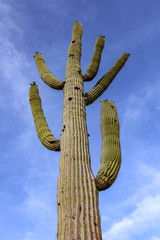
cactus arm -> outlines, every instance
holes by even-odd
[[[103,50],[105,41],[105,36],[101,36],[101,35],[97,38],[95,46],[95,50],[91,60],[91,62],[84,76],[83,75],[83,80],[86,81],[91,81],[96,75],[98,71],[100,63],[102,50]]]
[[[97,189],[100,191],[104,190],[110,187],[116,179],[120,168],[121,162],[121,153],[119,137],[119,124],[117,112],[115,104],[106,100],[104,100],[103,102],[102,100],[101,117],[101,125],[102,143],[101,164],[101,166],[98,172],[95,180]]]
[[[37,85],[36,85],[34,81],[30,88],[29,95],[30,102],[32,113],[34,120],[37,133],[38,136],[42,144],[48,149],[54,151],[60,151],[60,140],[56,139],[52,134],[49,128],[47,123],[42,109],[41,102]]]
[[[130,54],[128,54],[125,52],[124,52],[121,57],[117,60],[114,66],[103,76],[91,90],[86,93],[85,92],[86,105],[88,105],[92,103],[99,97],[103,94],[103,93],[109,86],[118,73],[124,65],[128,58]]]
[[[34,56],[38,71],[43,81],[52,88],[56,89],[57,90],[62,90],[65,83],[65,82],[62,81],[58,79],[53,75],[51,73],[45,63],[45,61],[42,55],[38,52],[37,51],[35,56]]]

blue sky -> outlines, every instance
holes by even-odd
[[[160,114],[160,28],[160,0],[154,0],[101,0],[97,1],[85,0],[78,1],[52,0],[4,0],[0,0],[0,117],[0,200],[0,239],[7,240],[51,240],[56,239],[57,227],[57,214],[56,205],[57,183],[60,153],[50,151],[44,148],[37,137],[31,113],[28,96],[30,83],[34,81],[38,84],[44,112],[49,126],[55,137],[59,138],[62,124],[62,115],[63,95],[62,91],[53,90],[42,82],[36,68],[33,56],[36,50],[42,52],[50,71],[58,78],[64,81],[68,47],[71,40],[71,33],[73,25],[76,20],[83,24],[82,53],[81,65],[83,73],[85,73],[93,53],[95,41],[99,35],[106,35],[106,41],[98,74],[93,81],[85,84],[86,91],[92,88],[96,83],[109,69],[124,51],[132,54],[126,64],[108,89],[100,98],[116,101],[120,124],[120,133],[122,156],[122,165],[117,179],[113,186],[104,192],[100,192],[100,199],[99,203],[102,223],[103,240],[160,240],[160,146],[160,128],[159,124]],[[99,99],[87,108],[87,118],[90,146],[91,161],[93,172],[96,176],[100,163],[101,147],[100,118],[101,103]]]

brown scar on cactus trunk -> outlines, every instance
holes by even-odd
[[[57,239],[62,240],[86,240],[102,240],[101,223],[99,209],[99,191],[104,190],[113,184],[116,178],[119,170],[120,162],[118,157],[119,145],[119,139],[115,133],[115,129],[118,125],[118,120],[115,116],[115,105],[107,105],[103,104],[102,108],[106,107],[102,112],[102,117],[101,129],[103,141],[103,145],[101,159],[102,164],[96,178],[94,176],[92,172],[90,155],[89,150],[89,134],[87,129],[86,116],[86,106],[93,103],[107,88],[124,65],[130,54],[124,53],[111,69],[103,76],[91,90],[86,93],[84,91],[84,81],[91,81],[96,75],[98,71],[100,63],[102,51],[104,47],[105,37],[100,35],[97,40],[95,46],[95,50],[92,57],[91,62],[83,76],[80,63],[81,57],[81,39],[83,32],[82,24],[76,21],[73,27],[71,41],[67,55],[68,56],[65,77],[65,81],[58,79],[51,73],[46,65],[42,53],[36,52],[35,61],[40,75],[43,81],[52,88],[59,90],[63,90],[63,121],[60,140],[55,138],[51,132],[45,119],[41,104],[41,100],[39,94],[38,87],[35,83],[31,84],[29,98],[36,129],[38,137],[44,146],[49,149],[55,151],[60,151],[59,174],[58,180],[57,201],[58,220]],[[116,138],[116,147],[112,147],[111,152],[106,155],[104,149],[109,147]],[[113,156],[116,156],[117,162],[115,161]]]

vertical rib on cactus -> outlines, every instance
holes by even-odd
[[[89,147],[87,127],[83,84],[83,77],[81,73],[80,61],[81,53],[81,47],[82,25],[79,23],[75,23],[72,33],[72,40],[68,52],[68,58],[66,70],[66,82],[63,90],[64,94],[63,113],[63,130],[61,136],[61,148],[60,167],[58,185],[58,200],[57,204],[58,212],[58,239],[85,239],[89,240],[94,239],[102,239],[101,237],[100,218],[98,206],[98,194],[95,183],[94,177],[91,170],[90,163]]]
[[[54,138],[47,125],[43,112],[37,86],[33,82],[30,89],[30,102],[37,133],[42,143],[49,149],[61,152],[59,166],[58,189],[57,200],[58,222],[58,229],[57,238],[60,240],[102,240],[102,238],[98,200],[99,191],[104,190],[110,186],[116,179],[120,165],[120,159],[119,126],[116,109],[114,104],[106,101],[103,102],[101,116],[102,116],[101,129],[103,141],[102,144],[101,166],[95,179],[91,169],[91,165],[87,127],[86,120],[86,106],[92,103],[104,92],[128,59],[129,54],[124,53],[111,69],[104,75],[90,91],[84,94],[84,81],[89,81],[96,76],[99,66],[102,52],[104,45],[104,37],[100,35],[95,44],[95,50],[90,64],[85,75],[82,74],[80,62],[81,58],[81,39],[83,31],[82,24],[75,22],[72,32],[72,38],[67,55],[68,56],[66,70],[65,83],[54,77],[49,71],[45,63],[42,55],[37,52],[35,58],[38,70],[43,81],[51,87],[58,90],[63,89],[64,98],[63,101],[63,122],[60,141]]]
[[[89,66],[83,78],[84,81],[91,81],[96,75],[98,71],[101,58],[101,54],[104,47],[105,40],[105,36],[100,35],[96,41],[94,54],[93,54],[90,65]]]
[[[125,51],[122,56],[118,59],[113,67],[100,79],[97,83],[89,92],[85,93],[86,103],[86,105],[88,105],[94,102],[97,98],[101,96],[103,92],[107,89],[118,73],[121,70],[125,63],[127,61],[130,54],[127,54]]]
[[[37,52],[36,51],[35,59],[35,63],[36,61],[37,68],[41,77],[44,82],[52,88],[59,90],[62,90],[64,85],[64,82],[58,79],[52,74],[51,73],[45,63],[45,61],[41,53]]]
[[[44,115],[41,105],[41,101],[37,85],[36,85],[34,81],[30,88],[29,95],[30,102],[32,113],[34,120],[36,128],[37,134],[42,144],[48,149],[54,151],[60,151],[60,141],[54,137],[49,128],[45,118]]]

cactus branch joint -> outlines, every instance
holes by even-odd
[[[91,61],[85,74],[83,76],[80,63],[81,55],[81,39],[83,31],[82,23],[75,21],[72,32],[72,39],[67,54],[68,58],[67,61],[65,81],[56,78],[49,70],[41,53],[36,52],[35,59],[38,71],[43,81],[53,89],[63,90],[64,99],[63,100],[63,123],[61,133],[61,139],[56,139],[50,130],[46,121],[42,108],[38,88],[34,81],[31,85],[29,95],[30,103],[33,116],[38,137],[43,145],[48,149],[54,151],[60,151],[57,203],[58,219],[57,239],[62,240],[82,239],[91,240],[102,240],[100,216],[98,202],[99,192],[108,188],[113,184],[118,174],[121,163],[121,154],[119,136],[119,124],[117,112],[114,102],[106,100],[102,100],[101,117],[102,151],[101,156],[101,166],[95,179],[91,169],[91,162],[89,150],[89,145],[86,118],[86,106],[93,103],[97,99],[98,99],[107,88],[124,65],[130,54],[124,52],[116,62],[114,66],[104,75],[90,91],[84,93],[84,82],[92,80],[96,75],[98,71],[100,63],[102,50],[104,49],[105,37],[100,35],[97,39],[95,45],[95,49]]]

